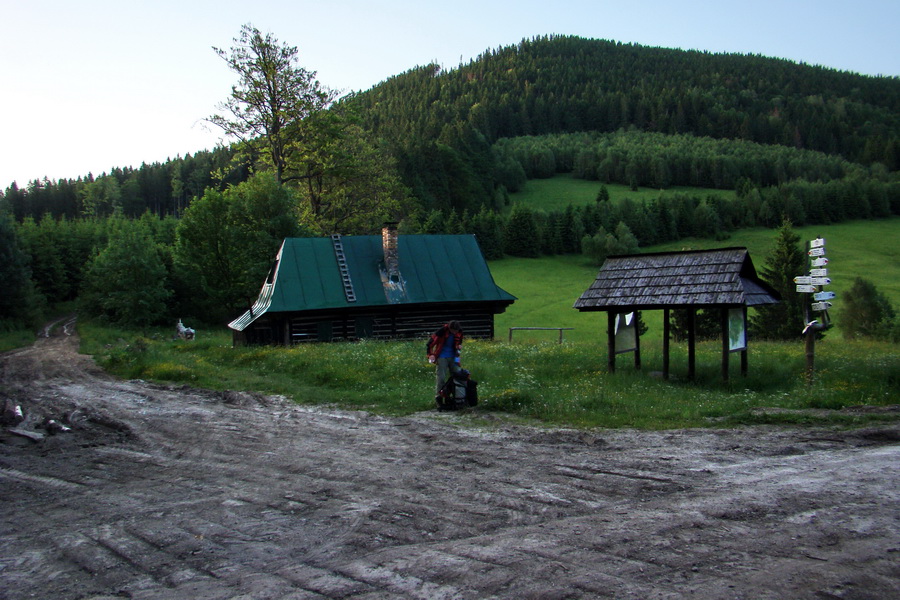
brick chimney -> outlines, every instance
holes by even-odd
[[[382,229],[382,238],[385,268],[389,281],[395,283],[400,281],[398,250],[398,234],[396,222],[386,222]]]

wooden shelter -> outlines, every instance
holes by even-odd
[[[250,309],[230,323],[235,344],[291,344],[300,342],[423,337],[429,335],[442,324],[455,319],[461,322],[467,337],[492,339],[494,334],[494,315],[502,312],[517,299],[495,284],[476,239],[471,235],[398,235],[394,225],[389,225],[378,235],[285,239],[258,297]]]
[[[746,323],[748,307],[780,302],[779,293],[758,277],[746,248],[735,248],[612,256],[605,261],[593,283],[573,305],[580,311],[604,311],[608,313],[608,362],[610,372],[615,371],[615,354],[625,351],[634,351],[636,368],[640,368],[640,340],[627,316],[638,311],[664,310],[663,361],[663,377],[669,377],[669,318],[671,309],[686,309],[688,313],[688,378],[695,376],[695,322],[697,309],[717,309],[721,311],[722,335],[722,371],[724,379],[728,379],[729,356],[731,352],[741,352],[741,373],[747,375]]]

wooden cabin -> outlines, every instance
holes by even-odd
[[[394,225],[387,225],[380,235],[285,239],[256,301],[250,309],[230,323],[235,344],[291,344],[310,341],[423,338],[450,320],[460,320],[467,337],[492,339],[494,335],[494,315],[501,313],[517,299],[495,284],[474,235],[399,235]]]

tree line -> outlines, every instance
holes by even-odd
[[[741,140],[728,140],[688,135],[668,135],[631,129],[611,133],[585,132],[500,139],[494,145],[498,162],[508,169],[517,162],[526,179],[545,178],[564,171],[582,179],[664,189],[674,186],[687,186],[734,190],[738,184],[745,180],[758,187],[768,187],[799,179],[811,181],[827,181],[850,177],[886,180],[891,177],[882,165],[866,167],[834,155],[782,146],[765,145]],[[517,187],[516,177],[506,172],[504,182]]]
[[[14,182],[0,193],[0,198],[17,222],[22,222],[27,216],[38,220],[45,216],[70,219],[98,216],[103,217],[115,212],[130,218],[138,218],[148,211],[158,216],[181,215],[193,199],[199,197],[210,187],[221,189],[244,181],[250,175],[246,165],[234,164],[235,149],[223,146],[212,151],[202,151],[164,162],[145,163],[137,168],[114,168],[97,176],[90,174],[76,179],[34,180],[21,188]]]
[[[288,188],[264,172],[222,192],[211,189],[187,209],[181,218],[155,216],[148,212],[136,220],[117,215],[72,220],[47,218],[16,223],[7,212],[0,211],[0,274],[6,285],[0,305],[0,330],[37,325],[47,305],[73,301],[86,314],[121,326],[138,327],[170,323],[179,318],[222,326],[253,303],[283,238],[310,234],[296,220],[296,202]],[[598,267],[608,255],[638,252],[642,228],[649,225],[662,242],[688,236],[709,237],[711,221],[721,226],[720,199],[682,196],[662,197],[645,204],[603,201],[546,213],[515,204],[506,217],[485,207],[475,214],[433,211],[422,218],[405,219],[400,225],[401,234],[475,234],[487,259],[506,256],[533,257],[549,254],[580,253]],[[756,335],[788,340],[799,336],[798,319],[803,313],[790,279],[804,269],[805,259],[798,238],[782,220],[776,247],[760,275],[782,292],[784,303],[760,311],[754,322]],[[894,321],[895,312],[889,301],[865,280],[857,282],[847,300],[854,308],[848,320],[849,334],[896,338],[900,329]],[[701,312],[697,333],[717,335],[719,322],[714,314],[707,324]],[[682,323],[675,314],[673,325],[676,338]]]

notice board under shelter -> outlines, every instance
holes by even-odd
[[[595,280],[573,305],[580,311],[603,311],[608,313],[608,363],[610,372],[615,371],[615,357],[618,352],[634,351],[636,367],[640,368],[640,340],[634,329],[636,319],[627,317],[639,311],[664,310],[663,355],[663,377],[669,377],[670,310],[685,309],[688,315],[688,378],[695,376],[696,310],[721,310],[722,336],[722,370],[724,379],[728,378],[728,362],[730,352],[741,352],[741,370],[744,375],[747,370],[747,345],[746,328],[748,307],[772,304],[781,301],[778,292],[759,278],[746,248],[734,247],[720,249],[612,256],[605,261]]]

